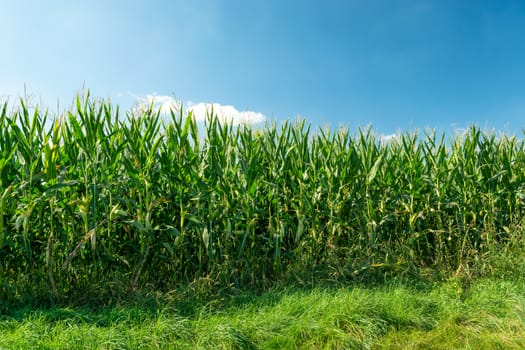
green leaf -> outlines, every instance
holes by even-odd
[[[367,176],[367,183],[369,184],[373,181],[377,174],[377,172],[379,168],[381,165],[383,157],[383,154],[381,154],[376,160],[374,164],[370,170]]]
[[[61,189],[77,185],[79,184],[79,181],[75,180],[70,180],[72,181],[69,181],[58,183],[48,187],[45,191],[45,193],[53,192]]]

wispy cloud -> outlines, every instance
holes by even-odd
[[[152,106],[155,111],[160,110],[161,114],[169,114],[170,112],[179,113],[184,107],[184,114],[191,112],[196,120],[200,122],[205,121],[208,115],[212,114],[216,115],[221,123],[230,123],[234,125],[245,124],[250,125],[263,122],[267,119],[262,113],[251,111],[240,111],[233,106],[229,105],[222,105],[218,103],[206,103],[202,102],[198,103],[188,102],[186,105],[170,96],[154,95],[148,95],[144,97],[136,97],[137,101],[137,106],[135,110],[142,111]]]

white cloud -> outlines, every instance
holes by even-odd
[[[153,106],[153,110],[156,111],[160,110],[161,114],[170,114],[170,112],[179,113],[182,103],[173,98],[169,96],[147,95],[145,98],[136,97],[138,105],[137,104],[136,110],[140,112],[146,110],[151,106]]]
[[[253,124],[264,122],[266,118],[263,114],[252,111],[239,111],[234,106],[228,105],[222,105],[218,103],[194,103],[190,101],[184,105],[172,97],[159,95],[148,95],[143,98],[137,98],[137,104],[136,111],[143,111],[152,106],[155,111],[160,110],[161,114],[168,114],[172,111],[178,114],[183,106],[185,115],[191,111],[197,121],[202,122],[206,120],[208,115],[212,113],[217,116],[221,123],[230,123],[235,125],[242,124],[252,125]]]
[[[197,103],[188,107],[187,110],[192,112],[195,117],[198,121],[204,121],[210,113],[216,114],[220,122],[236,124],[247,124],[249,125],[263,122],[267,119],[263,114],[252,111],[239,111],[234,107],[230,105],[221,105],[217,103]]]
[[[392,141],[398,140],[400,137],[399,133],[394,133],[392,134],[386,134],[388,135],[381,134],[379,137],[381,143],[388,143]]]

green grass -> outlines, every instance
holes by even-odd
[[[521,281],[515,282],[493,279],[483,279],[472,284],[467,292],[459,281],[455,280],[437,284],[391,283],[374,287],[349,287],[302,289],[275,289],[262,294],[244,293],[205,302],[174,295],[164,295],[162,300],[125,306],[106,307],[95,310],[84,308],[19,309],[0,319],[0,349],[15,349],[234,349],[445,349],[521,349],[525,347],[525,284]]]

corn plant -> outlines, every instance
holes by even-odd
[[[347,130],[314,129],[304,121],[273,123],[257,129],[221,123],[212,110],[204,124],[197,123],[191,113],[175,112],[165,117],[151,107],[138,112],[134,110],[122,114],[110,102],[95,100],[88,95],[77,97],[73,109],[55,117],[22,102],[10,113],[6,102],[0,109],[0,294],[2,299],[45,298],[58,301],[73,298],[119,298],[131,291],[149,288],[168,290],[203,278],[220,286],[265,287],[291,275],[299,276],[306,271],[330,278],[349,278],[373,270],[391,274],[419,268],[437,268],[451,272],[497,249],[519,232],[523,221],[525,193],[525,152],[523,140],[472,127],[467,133],[451,138],[431,132],[407,132],[388,142],[381,141],[370,129]]]

